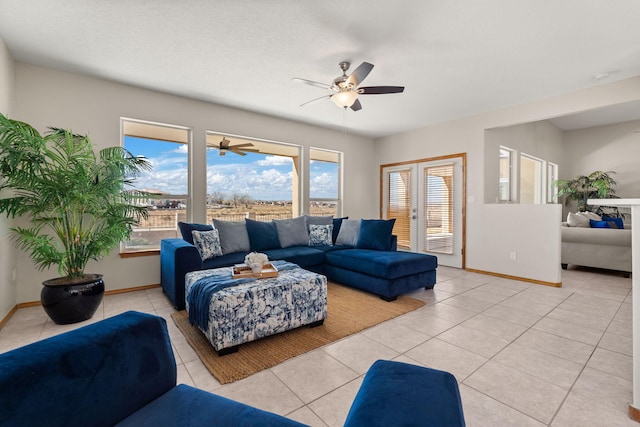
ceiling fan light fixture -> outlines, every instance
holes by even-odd
[[[357,99],[359,95],[355,91],[348,89],[342,89],[337,93],[331,96],[330,98],[332,102],[341,108],[347,108],[352,106]]]

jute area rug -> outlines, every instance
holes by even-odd
[[[396,301],[386,302],[374,295],[333,283],[328,283],[328,314],[323,325],[315,328],[303,327],[240,345],[238,352],[219,357],[211,344],[198,328],[190,324],[186,310],[173,313],[172,317],[177,326],[209,371],[222,385],[245,378],[257,372],[271,367],[288,359],[307,352],[423,306],[425,302],[400,295]]]

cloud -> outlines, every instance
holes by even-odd
[[[207,193],[218,191],[228,196],[234,193],[247,194],[258,200],[291,200],[293,183],[292,161],[290,157],[271,155],[252,162],[249,155],[245,158],[226,156],[222,159],[213,150],[207,157],[207,168],[206,173]],[[146,172],[135,181],[135,189],[155,189],[172,194],[188,194],[188,157],[183,145],[166,152],[158,153],[148,159],[153,165],[152,171]],[[311,191],[312,197],[337,197],[337,173],[331,172],[320,173],[317,171],[311,174]]]
[[[235,170],[216,168],[209,168],[207,172],[207,192],[219,191],[228,196],[235,192],[242,194],[248,194],[257,200],[291,200],[292,196],[292,172],[289,170],[281,170],[274,168],[263,170],[258,170],[252,165],[236,165]]]
[[[171,194],[187,194],[188,190],[188,173],[186,168],[181,169],[165,170],[154,170],[147,172],[136,178],[134,188],[139,189],[150,189],[159,190]]]
[[[259,166],[278,166],[289,165],[293,162],[291,157],[271,155],[262,160],[259,160],[255,163]]]
[[[172,149],[172,153],[186,154],[188,154],[188,144],[179,144],[177,148],[173,150]]]
[[[338,182],[337,175],[335,174],[325,172],[323,173],[311,176],[310,187],[310,196],[313,198],[323,198],[321,197],[336,198],[338,195]]]

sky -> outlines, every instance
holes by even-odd
[[[207,192],[219,191],[229,196],[234,192],[241,194],[248,194],[256,200],[292,200],[292,163],[290,158],[279,156],[252,153],[242,156],[229,152],[224,156],[220,156],[217,149],[207,149]],[[136,178],[134,188],[141,190],[158,190],[172,194],[187,194],[188,170],[188,145],[125,136],[125,146],[133,155],[146,157],[153,166],[152,170]],[[312,198],[337,197],[338,191],[338,166],[334,163],[312,161],[310,168],[310,194]]]

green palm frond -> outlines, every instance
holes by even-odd
[[[144,159],[136,157],[122,147],[107,147],[96,153],[87,136],[75,134],[68,130],[53,128],[44,136],[28,124],[9,119],[0,113],[0,190],[7,189],[10,196],[0,199],[0,212],[12,217],[25,217],[31,221],[32,227],[11,229],[18,247],[28,252],[38,268],[42,269],[56,265],[61,275],[72,277],[82,276],[88,260],[99,260],[131,235],[133,225],[148,214],[146,208],[135,204],[137,198],[143,197],[144,193],[128,189],[140,172],[151,169],[150,163]]]

